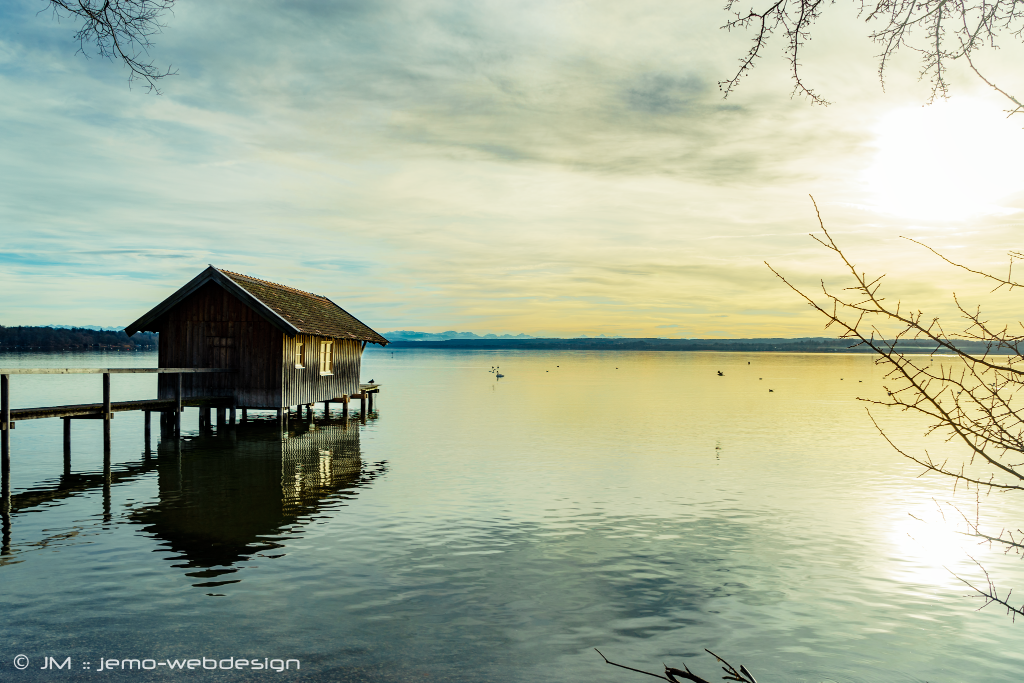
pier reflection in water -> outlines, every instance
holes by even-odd
[[[312,516],[324,508],[356,498],[358,491],[386,471],[386,462],[367,464],[361,459],[358,420],[291,421],[289,431],[283,433],[276,419],[256,420],[215,433],[211,430],[179,440],[173,437],[160,441],[154,451],[147,448],[139,461],[111,465],[109,457],[104,458],[102,471],[74,473],[66,470],[61,476],[7,498],[10,513],[3,513],[3,544],[0,565],[18,561],[19,547],[11,548],[11,528],[19,515],[75,497],[101,491],[102,522],[112,523],[111,488],[130,483],[156,472],[158,496],[129,509],[122,520],[143,526],[144,532],[159,540],[173,554],[167,557],[202,589],[241,581],[229,576],[254,555],[274,559],[284,537],[293,537]]]
[[[179,451],[174,443],[161,444],[158,453],[159,502],[137,508],[128,516],[131,521],[144,525],[145,531],[164,541],[178,566],[192,570],[186,575],[199,580],[194,586],[208,588],[239,581],[235,578],[222,578],[237,572],[235,565],[255,555],[274,557],[267,552],[282,547],[279,537],[298,521],[316,512],[326,501],[353,498],[359,489],[384,472],[383,465],[367,468],[360,458],[358,426],[341,424],[299,425],[284,438],[276,422],[248,424],[222,435],[202,435],[181,443]]]

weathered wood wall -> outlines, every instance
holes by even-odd
[[[335,339],[331,374],[321,374],[320,342],[328,338],[306,335],[288,337],[227,291],[212,282],[206,284],[168,312],[159,322],[159,367],[205,367],[234,369],[233,373],[189,375],[182,376],[182,397],[233,396],[238,407],[274,408],[319,402],[357,393],[364,342]],[[176,375],[160,375],[157,394],[161,398],[173,398]],[[297,343],[306,344],[306,363],[304,368],[295,368]]]
[[[234,396],[238,407],[275,408],[281,406],[281,360],[284,335],[250,308],[218,285],[211,282],[199,289],[166,314],[159,322],[159,367],[217,367],[234,369],[238,372],[182,376],[183,398],[210,396]],[[160,375],[157,394],[161,398],[173,398],[176,375]]]
[[[361,358],[364,342],[338,339],[334,340],[333,366],[329,375],[323,374],[320,362],[320,342],[331,338],[308,335],[300,335],[290,338],[282,334],[284,350],[283,355],[283,404],[290,406],[319,402],[357,393],[361,366]],[[296,352],[298,342],[306,346],[305,368],[296,368]]]

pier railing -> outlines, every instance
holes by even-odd
[[[56,417],[64,420],[64,473],[70,473],[71,445],[71,419],[103,419],[104,473],[109,476],[110,458],[110,422],[116,412],[141,411],[145,414],[145,439],[148,451],[150,439],[150,417],[153,412],[161,413],[161,431],[181,435],[182,407],[200,407],[200,429],[210,428],[210,408],[216,406],[218,429],[227,422],[226,411],[230,410],[230,425],[234,427],[236,406],[234,398],[229,396],[211,396],[183,399],[181,375],[205,373],[230,373],[238,370],[219,368],[0,368],[0,485],[0,516],[6,520],[10,509],[11,432],[18,421]],[[102,402],[98,403],[11,409],[10,375],[77,375],[82,374],[102,374]],[[110,388],[112,374],[176,374],[173,398],[112,402]],[[372,412],[374,395],[380,391],[380,384],[359,384],[359,393],[323,400],[325,418],[330,420],[330,403],[342,402],[342,418],[347,424],[349,400],[360,399],[360,419],[365,423],[368,410]],[[291,409],[277,408],[278,422],[286,426]],[[310,421],[313,417],[313,404],[297,405],[297,416],[301,419],[303,406]],[[242,406],[242,422],[246,422],[246,407]]]
[[[146,425],[148,433],[149,423],[148,417],[151,411],[166,411],[175,413],[175,430],[180,433],[180,419],[182,406],[181,375],[186,374],[236,372],[232,369],[212,368],[0,368],[0,468],[5,476],[10,466],[10,433],[18,420],[35,419],[54,417],[64,418],[65,447],[70,438],[70,419],[101,419],[105,421],[105,442],[109,442],[109,422],[115,412],[130,410],[144,410],[147,417]],[[10,408],[10,375],[64,375],[69,374],[102,374],[102,403],[15,409]],[[177,374],[174,399],[112,402],[110,395],[110,374]],[[205,399],[205,404],[217,399]]]

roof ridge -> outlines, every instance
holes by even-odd
[[[289,291],[319,299],[327,299],[327,297],[291,287],[252,276],[222,269],[217,269],[223,273],[230,276],[239,277],[243,278],[281,289]]]

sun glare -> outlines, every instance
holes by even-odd
[[[942,511],[934,504],[925,503],[917,506],[913,513],[897,519],[889,534],[889,538],[899,559],[898,572],[900,580],[918,583],[922,585],[951,587],[961,585],[953,574],[973,576],[974,566],[966,549],[966,537],[957,532],[955,512],[952,508]],[[972,547],[973,552],[977,552],[977,547]]]
[[[881,119],[875,128],[876,156],[865,177],[871,207],[877,211],[917,220],[960,221],[984,215],[1015,213],[1019,208],[1000,204],[1024,187],[1024,171],[1020,163],[1024,149],[1024,116],[1009,118],[996,106],[968,99],[953,100],[928,106],[895,110]]]

